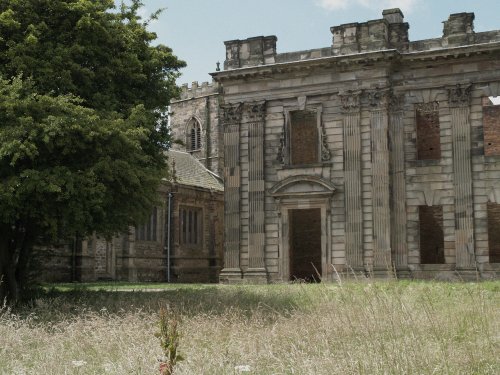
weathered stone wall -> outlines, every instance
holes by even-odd
[[[496,141],[492,115],[497,109],[482,109],[483,96],[500,96],[500,42],[498,31],[474,34],[472,13],[453,14],[445,23],[443,37],[431,40],[408,42],[408,27],[399,10],[384,11],[384,19],[361,24],[346,24],[331,29],[334,35],[331,54],[322,49],[275,55],[274,61],[236,53],[241,46],[252,45],[256,40],[226,42],[226,50],[232,61],[227,61],[225,72],[214,73],[215,80],[221,84],[225,110],[241,111],[225,127],[225,154],[238,157],[226,166],[226,203],[236,196],[238,204],[225,213],[231,219],[230,242],[226,241],[226,260],[230,249],[232,264],[221,272],[224,280],[255,277],[252,256],[255,251],[255,218],[263,212],[265,263],[265,280],[289,279],[289,210],[297,209],[320,208],[322,217],[322,275],[332,279],[334,271],[353,273],[359,271],[382,275],[392,274],[394,269],[400,277],[475,277],[477,270],[482,277],[494,276],[499,267],[489,260],[487,203],[500,203],[500,156],[484,154],[483,119],[490,139]],[[294,166],[290,158],[290,113],[297,110],[316,111],[318,120],[318,162]],[[422,258],[420,239],[428,232],[433,235],[427,221],[434,216],[425,212],[437,212],[442,226],[442,260],[429,262]],[[264,103],[264,121],[255,123],[247,119],[256,103]],[[264,150],[256,149],[253,139],[256,125],[263,128]],[[257,198],[255,180],[263,174],[264,198]],[[262,167],[257,161],[264,157]]]
[[[201,149],[190,153],[195,157],[201,161],[206,167],[215,173],[222,175],[222,163],[223,153],[220,147],[223,141],[222,138],[223,133],[220,128],[219,113],[219,101],[218,88],[217,84],[204,82],[200,87],[197,82],[193,82],[191,88],[183,84],[181,95],[179,100],[172,101],[171,108],[171,122],[170,122],[172,138],[176,141],[182,141],[182,145],[175,143],[173,145],[173,150],[186,151],[190,152],[186,141],[187,135],[186,130],[189,123],[193,118],[201,124]]]
[[[173,194],[172,219],[174,224],[172,228],[172,236],[173,240],[171,254],[171,260],[172,264],[171,273],[172,281],[179,282],[217,282],[223,262],[223,225],[224,221],[223,206],[223,192],[210,192],[205,190],[179,187]],[[180,238],[181,229],[180,226],[181,221],[179,217],[180,207],[198,207],[202,213],[202,229],[203,235],[201,247],[192,247],[182,244]]]
[[[172,192],[171,233],[172,242],[170,250],[171,282],[217,282],[223,262],[223,225],[224,221],[223,206],[223,192],[181,185],[170,185],[162,187],[160,207],[157,205],[156,240],[139,240],[136,235],[136,228],[130,227],[128,232],[108,240],[98,235],[94,235],[78,243],[76,249],[70,243],[38,249],[35,259],[37,274],[37,279],[43,281],[59,282],[109,280],[128,281],[167,281],[167,276],[168,194]],[[195,249],[183,247],[179,239],[180,228],[179,213],[179,206],[200,207],[203,213],[203,238],[202,247]]]

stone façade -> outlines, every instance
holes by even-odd
[[[474,13],[452,14],[444,24],[443,35],[439,38],[410,42],[408,35],[409,26],[399,9],[384,10],[382,19],[332,27],[333,41],[330,47],[287,53],[276,53],[276,36],[227,41],[224,70],[211,73],[219,91],[220,114],[217,120],[223,136],[219,149],[225,187],[225,265],[219,280],[230,282],[250,281],[267,282],[293,279],[299,262],[316,250],[315,271],[322,279],[331,280],[338,274],[366,273],[381,276],[428,278],[497,278],[500,267],[492,228],[500,229],[500,152],[491,151],[500,137],[498,106],[484,107],[488,98],[500,96],[500,31],[474,32]],[[314,162],[296,163],[297,155],[303,152],[312,154]],[[300,239],[305,236],[310,242],[310,249]],[[494,122],[487,130],[482,120]],[[307,139],[314,139],[315,144],[305,145]],[[309,223],[300,216],[310,217]]]

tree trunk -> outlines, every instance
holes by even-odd
[[[19,297],[18,284],[15,276],[16,266],[14,262],[12,249],[13,245],[12,230],[7,226],[2,226],[0,229],[0,297],[2,305],[6,301],[9,303],[17,301]]]
[[[18,258],[17,265],[15,273],[15,277],[18,285],[19,297],[23,297],[26,293],[30,287],[31,277],[30,272],[30,260],[33,252],[33,248],[35,241],[35,236],[32,230],[26,228],[20,239],[22,240],[18,244]]]
[[[6,225],[1,226],[0,231],[0,300],[3,305],[4,301],[10,303],[16,303],[23,294],[29,288],[29,262],[34,244],[35,235],[32,231],[19,224],[13,227]]]

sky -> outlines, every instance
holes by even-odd
[[[182,70],[182,76],[177,80],[177,84],[211,81],[211,76],[207,73],[215,71],[217,62],[221,62],[221,70],[225,56],[224,41],[259,36],[277,35],[277,52],[281,53],[330,46],[332,42],[330,27],[353,22],[362,22],[382,18],[382,10],[398,7],[403,11],[406,21],[410,24],[409,35],[410,41],[439,37],[442,35],[442,22],[448,19],[449,14],[463,12],[475,12],[475,32],[500,29],[500,0],[143,0],[144,6],[140,12],[145,18],[159,8],[165,8],[159,19],[150,23],[149,30],[156,32],[158,37],[157,41],[172,48],[175,54],[187,63],[187,67]]]

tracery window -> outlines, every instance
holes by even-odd
[[[180,240],[180,244],[196,248],[201,247],[203,242],[202,208],[197,207],[181,206],[179,210],[179,218]]]
[[[198,120],[194,118],[189,121],[186,131],[186,147],[187,151],[196,151],[201,149],[201,126]]]
[[[157,231],[158,215],[158,211],[157,207],[154,207],[148,221],[142,225],[137,226],[135,232],[136,240],[141,241],[157,241]]]

